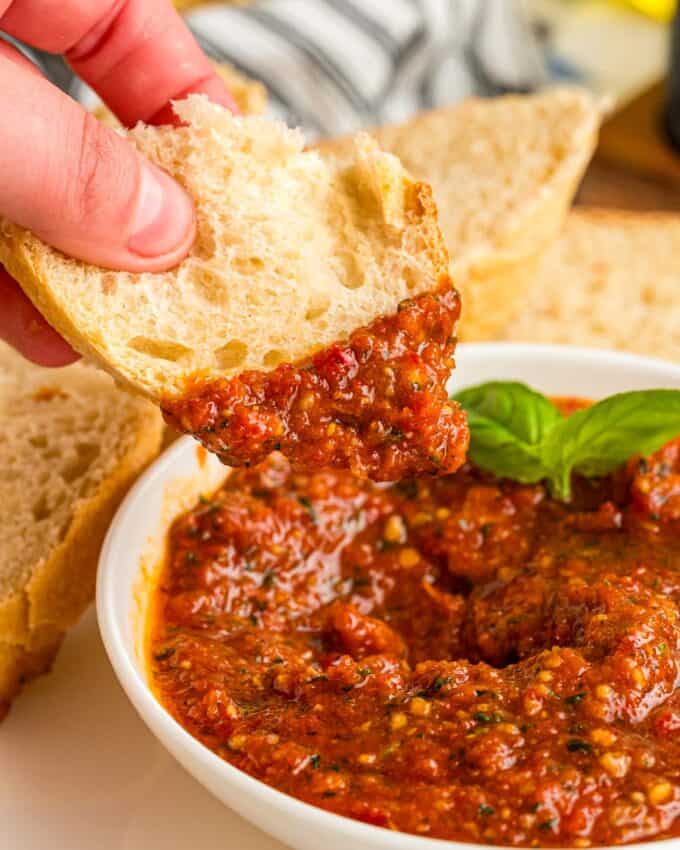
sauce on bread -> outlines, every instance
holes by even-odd
[[[166,401],[162,406],[168,424],[193,436],[230,466],[248,466],[262,461],[273,451],[281,451],[297,469],[343,468],[377,481],[392,481],[418,474],[452,473],[464,463],[469,437],[464,412],[448,398],[446,387],[454,362],[456,324],[460,311],[460,299],[447,277],[440,291],[402,301],[396,314],[378,319],[367,327],[354,332],[347,341],[324,348],[308,360],[297,364],[281,364],[270,372],[248,371],[237,377],[195,382],[183,396]]]

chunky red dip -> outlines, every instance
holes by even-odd
[[[258,463],[274,450],[281,450],[298,469],[349,468],[357,475],[387,482],[416,474],[452,472],[463,463],[469,439],[465,416],[456,403],[449,401],[445,386],[454,365],[455,327],[460,311],[459,295],[448,283],[439,293],[419,296],[401,303],[397,314],[378,319],[368,327],[354,332],[346,343],[333,344],[302,364],[282,364],[270,372],[248,371],[235,378],[196,382],[180,399],[168,400],[164,405],[165,419],[177,429],[192,434],[231,467]]]
[[[185,728],[224,759],[278,789],[320,807],[373,824],[427,836],[507,845],[588,847],[680,835],[680,439],[648,459],[636,459],[606,480],[575,482],[575,498],[570,506],[552,500],[542,486],[500,481],[467,465],[455,476],[410,480],[385,488],[335,470],[300,475],[277,454],[257,469],[235,472],[221,491],[175,522],[170,535],[168,559],[158,586],[150,634],[150,667],[158,699]]]

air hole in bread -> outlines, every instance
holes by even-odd
[[[98,412],[95,410],[90,411],[85,411],[83,417],[84,427],[94,427],[96,424],[99,418]]]
[[[189,273],[189,279],[195,278],[195,285],[200,289],[201,297],[210,303],[216,305],[217,309],[225,309],[229,301],[230,293],[228,279],[220,268],[217,268],[207,265],[202,268],[196,265],[195,271]],[[249,268],[243,273],[246,275],[251,274],[253,270]],[[234,263],[231,267],[236,268],[237,264]]]
[[[217,249],[217,243],[213,235],[208,231],[199,229],[197,238],[192,249],[193,255],[198,259],[204,261],[209,259],[215,256]]]
[[[47,497],[45,493],[41,493],[32,506],[32,512],[34,520],[37,522],[47,519],[51,512],[47,503]]]
[[[281,350],[276,349],[272,349],[265,354],[263,358],[263,365],[268,368],[274,368],[287,359],[286,353]]]
[[[75,448],[75,456],[61,469],[61,475],[65,482],[71,483],[85,474],[97,458],[99,454],[99,448],[96,444],[90,443],[78,443]]]
[[[230,342],[215,351],[215,357],[218,367],[224,369],[230,369],[240,366],[246,358],[248,352],[248,348],[247,344],[239,340],[231,340]]]
[[[154,358],[171,362],[177,362],[191,353],[191,349],[175,341],[154,339],[144,336],[136,336],[128,341],[127,345],[134,350]]]
[[[338,250],[338,256],[334,265],[336,265],[339,282],[345,287],[349,289],[357,289],[362,287],[365,283],[365,272],[360,262],[358,257],[348,251]]]
[[[53,387],[45,386],[35,391],[31,397],[34,402],[50,402],[56,399],[64,399],[68,398],[68,395],[60,389]]]
[[[323,315],[328,309],[330,305],[330,300],[327,295],[319,294],[311,297],[310,303],[305,314],[305,320],[310,321],[314,321]]]
[[[47,449],[47,437],[43,434],[38,434],[33,436],[29,437],[29,442],[34,448],[39,449]]]
[[[413,290],[418,286],[422,279],[417,270],[411,267],[405,267],[403,270],[403,277],[409,290]]]
[[[250,269],[252,271],[257,271],[263,269],[265,265],[264,261],[260,257],[252,256],[248,258],[241,261],[241,263],[246,269]]]
[[[657,301],[658,297],[658,292],[654,286],[645,286],[642,290],[641,295],[641,299],[643,303],[649,305],[653,304]]]
[[[112,273],[102,273],[100,280],[100,284],[102,292],[107,295],[111,295],[115,293],[117,289],[117,284],[116,275]]]
[[[54,415],[53,424],[55,429],[59,429],[64,432],[69,433],[73,432],[77,427],[77,421],[69,415]]]

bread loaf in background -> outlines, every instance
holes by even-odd
[[[55,370],[43,369],[27,363],[8,347],[0,342],[0,425],[3,437],[0,454],[0,719],[23,683],[49,669],[66,630],[76,622],[94,596],[95,575],[100,546],[116,508],[134,480],[159,451],[163,432],[160,414],[150,403],[117,390],[108,374],[81,364]]]
[[[503,339],[614,348],[680,362],[680,216],[672,213],[647,213],[577,208],[569,216],[562,234],[547,250],[529,284],[526,303],[517,319],[509,317],[500,335]]]

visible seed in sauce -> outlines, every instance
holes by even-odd
[[[604,684],[599,684],[595,689],[595,694],[598,700],[605,701],[609,700],[614,694],[614,689],[610,685]]]
[[[407,532],[403,518],[399,515],[393,514],[388,519],[385,524],[383,535],[384,540],[390,543],[402,543],[406,540]]]
[[[430,715],[431,709],[431,704],[426,699],[419,697],[415,697],[410,700],[409,706],[409,710],[412,715],[421,717]]]
[[[600,756],[599,761],[600,765],[605,769],[610,776],[617,778],[622,778],[627,774],[631,761],[630,757],[626,754],[617,752],[607,752]]]
[[[611,746],[616,742],[617,738],[616,734],[611,731],[611,730],[603,728],[596,728],[591,732],[590,737],[593,742],[598,745],[607,747]]]
[[[402,712],[395,712],[391,717],[390,721],[390,725],[392,729],[396,731],[405,727],[408,723],[408,718],[406,714]]]
[[[246,735],[242,734],[235,734],[228,739],[228,743],[229,747],[233,750],[238,751],[242,750],[245,746],[247,739]]]
[[[416,565],[420,560],[420,556],[417,550],[408,546],[399,553],[399,561],[400,565],[406,568],[410,568]]]
[[[652,805],[661,805],[669,801],[673,795],[673,788],[670,782],[666,781],[662,781],[656,783],[649,788],[647,794],[649,801]]]

